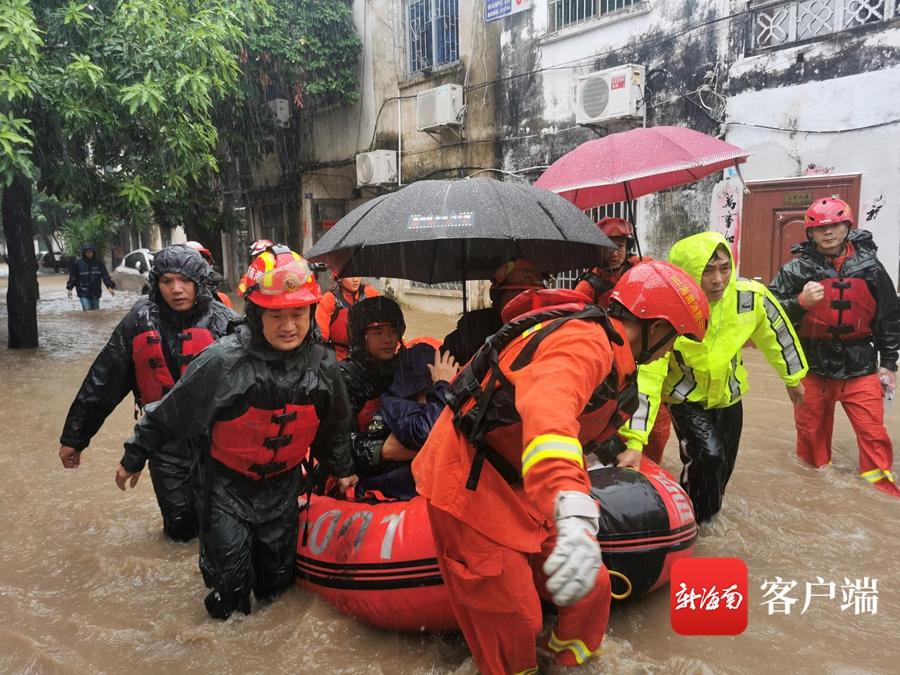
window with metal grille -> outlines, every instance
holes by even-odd
[[[409,63],[410,72],[413,73],[453,63],[459,60],[458,17],[458,0],[406,0],[406,11]]]
[[[548,3],[550,32],[575,24],[585,22],[600,17],[616,13],[644,3],[647,0],[550,0]]]
[[[855,27],[889,21],[900,16],[900,0],[801,0],[803,1],[758,2],[749,25],[751,32],[751,45],[754,50],[760,50],[824,36]]]
[[[628,218],[626,202],[618,202],[616,203],[595,207],[584,212],[595,222],[599,222],[603,217],[613,217]],[[577,284],[578,277],[587,270],[583,269],[579,269],[559,273],[554,276],[550,285],[555,288],[574,289]],[[632,201],[632,213],[634,213],[636,208],[636,201]]]

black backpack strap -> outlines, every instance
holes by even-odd
[[[615,284],[599,276],[590,269],[578,277],[576,282],[585,281],[591,286],[593,293],[592,302],[596,303],[600,297],[613,288]]]
[[[330,317],[329,324],[333,324],[340,312],[344,309],[349,310],[350,305],[343,296],[339,284],[337,284],[328,290],[335,298],[335,306]]]
[[[485,460],[487,460],[509,484],[516,484],[521,478],[517,470],[499,453],[486,442],[483,422],[497,388],[506,388],[511,391],[513,387],[499,367],[497,349],[492,349],[490,353],[490,376],[486,386],[482,388],[475,405],[465,416],[460,417],[455,410],[455,424],[459,420],[457,425],[476,450],[465,487],[474,491],[477,487]]]

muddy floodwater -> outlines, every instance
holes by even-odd
[[[58,439],[68,407],[93,359],[137,296],[125,294],[104,295],[100,312],[81,313],[77,300],[67,300],[62,275],[41,276],[40,349],[19,351],[6,350],[6,279],[0,278],[0,381],[3,387],[0,420],[0,504],[4,518],[0,555],[0,664],[1,673],[251,673],[470,674],[476,672],[463,642],[458,636],[402,635],[371,630],[340,614],[312,594],[293,589],[275,603],[224,623],[207,618],[202,602],[205,592],[196,563],[196,544],[175,545],[163,540],[159,513],[148,477],[125,495],[116,489],[112,477],[134,420],[132,400],[123,400],[86,451],[78,470],[63,470],[57,457]],[[745,401],[743,442],[722,513],[712,525],[701,528],[696,555],[743,558],[749,569],[749,627],[737,637],[682,637],[670,629],[668,593],[664,590],[613,611],[602,657],[580,673],[900,673],[900,546],[897,539],[900,501],[876,492],[858,479],[855,436],[841,411],[836,417],[833,465],[818,472],[801,465],[795,457],[792,411],[782,384],[754,349],[747,350],[751,389]],[[842,611],[842,585],[861,578],[877,579],[877,611],[855,614],[852,606]],[[770,614],[761,585],[777,578],[797,582],[791,614]],[[408,335],[444,335],[455,322],[451,317],[410,312]],[[836,598],[812,597],[804,614],[806,584],[835,582]],[[896,445],[900,440],[900,404],[888,410],[888,427]],[[662,464],[676,475],[681,465],[672,439]]]

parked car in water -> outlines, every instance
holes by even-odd
[[[53,269],[54,272],[68,272],[72,258],[58,251],[46,252],[48,251],[42,251],[37,254],[39,265],[45,269]]]
[[[141,248],[130,252],[124,257],[120,265],[114,269],[111,276],[118,289],[146,294],[150,291],[149,273],[155,252],[145,248]]]

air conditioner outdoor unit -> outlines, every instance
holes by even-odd
[[[397,178],[397,151],[385,150],[376,150],[369,152],[361,153],[356,155],[357,186],[377,185],[395,182]]]
[[[643,113],[643,92],[645,68],[639,65],[628,64],[618,67],[592,73],[578,78],[576,85],[575,110],[577,124],[591,124],[617,118],[641,117]]]
[[[290,103],[287,99],[279,98],[268,100],[267,104],[278,126],[282,128],[286,128],[290,127],[291,114]]]
[[[422,131],[433,130],[448,126],[458,126],[462,125],[461,114],[464,108],[463,97],[463,88],[459,85],[449,84],[422,92],[417,95],[416,115],[417,123],[417,130]]]

